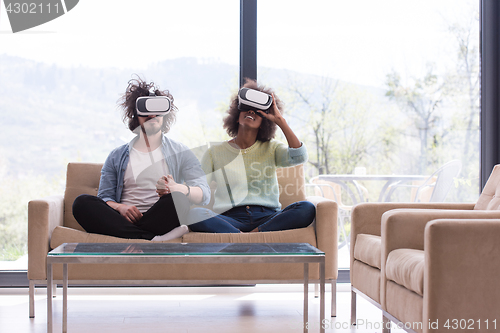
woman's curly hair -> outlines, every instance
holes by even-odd
[[[238,121],[240,112],[238,109],[238,97],[236,93],[232,98],[227,114],[223,121],[223,127],[229,136],[233,138],[237,136],[239,125]],[[277,128],[277,124],[265,118],[262,118],[262,122],[257,135],[257,140],[264,141],[269,141],[274,138]],[[249,79],[245,79],[245,83],[242,88],[244,87],[260,91],[271,95],[274,91],[271,89],[259,84],[254,80]],[[275,94],[274,97],[278,108],[283,114],[283,103]]]
[[[170,129],[176,118],[177,108],[174,104],[174,99],[168,90],[162,90],[152,82],[148,83],[139,77],[132,79],[128,82],[128,86],[125,93],[120,100],[120,105],[123,109],[123,121],[128,124],[128,128],[132,131],[139,127],[139,122],[136,107],[136,101],[138,97],[146,96],[150,96],[150,91],[154,92],[155,96],[165,96],[169,98],[171,102],[171,109],[163,118],[163,124],[161,128],[163,133],[167,133]]]

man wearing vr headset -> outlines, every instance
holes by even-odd
[[[273,94],[271,90],[259,85],[254,81],[248,80],[237,95],[233,98],[224,121],[224,127],[232,139],[210,147],[202,159],[202,166],[209,180],[215,180],[217,184],[213,211],[203,208],[195,208],[190,211],[188,220],[191,231],[229,233],[274,231],[307,227],[315,218],[315,206],[308,201],[296,202],[282,209],[279,199],[279,191],[276,168],[287,167],[301,164],[307,161],[307,151],[305,145],[298,139],[281,114],[282,102]],[[289,145],[273,140],[277,127],[281,129]]]
[[[131,142],[117,148],[111,152],[103,165],[97,197],[89,195],[81,195],[74,200],[73,209],[74,217],[87,232],[107,235],[124,238],[164,241],[179,237],[188,232],[188,228],[184,224],[191,204],[207,204],[210,198],[210,190],[198,159],[186,146],[165,136],[174,122],[177,108],[173,103],[174,99],[168,90],[162,91],[152,83],[148,83],[138,78],[130,81],[125,94],[122,96],[123,120],[127,121],[129,129],[137,135]]]

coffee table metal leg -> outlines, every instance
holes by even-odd
[[[323,333],[325,332],[324,320],[325,318],[325,264],[324,259],[320,264],[320,332]]]
[[[67,333],[67,300],[68,280],[68,264],[64,263],[66,264],[63,264],[63,333]]]
[[[53,264],[47,263],[47,333],[51,333],[53,332],[52,327],[52,265]]]
[[[304,332],[308,332],[308,299],[309,269],[309,265],[308,263],[304,263],[304,308],[303,312],[304,316],[303,321]]]

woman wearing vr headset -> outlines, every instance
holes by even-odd
[[[207,176],[207,180],[215,180],[217,184],[213,211],[203,208],[195,208],[190,211],[188,220],[191,231],[227,233],[274,231],[307,227],[315,218],[315,206],[307,201],[296,202],[282,209],[279,199],[279,191],[276,168],[289,167],[307,162],[307,151],[305,145],[298,139],[281,114],[282,102],[269,89],[259,85],[255,81],[247,80],[237,96],[233,97],[223,125],[232,139],[210,147],[203,157],[202,166]],[[281,129],[289,145],[274,140],[277,127]],[[260,110],[254,106],[260,105]]]
[[[130,81],[125,94],[122,96],[123,120],[127,122],[129,129],[137,135],[130,143],[120,146],[111,152],[102,167],[99,188],[97,196],[83,194],[76,198],[73,205],[73,215],[82,227],[88,232],[124,238],[164,241],[179,237],[188,232],[185,222],[191,204],[207,204],[210,198],[210,190],[198,159],[186,146],[165,136],[174,122],[177,108],[173,103],[173,97],[168,90],[162,91],[152,83],[148,83],[138,78]],[[138,102],[145,99],[145,104],[140,107]],[[155,96],[167,96],[159,98]]]

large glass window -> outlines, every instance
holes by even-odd
[[[258,79],[276,90],[286,104],[285,117],[308,147],[310,161],[306,166],[306,180],[322,184],[308,187],[309,194],[329,196],[339,202],[339,268],[349,267],[349,250],[350,210],[354,204],[365,201],[476,201],[479,191],[479,2],[466,0],[420,1],[407,0],[307,1],[271,0],[258,3]],[[438,177],[450,179],[445,196],[433,196],[433,187]],[[317,175],[332,175],[328,181]],[[434,173],[444,166],[445,172]]]
[[[193,148],[219,138],[222,131],[220,109],[238,87],[239,35],[239,2],[234,0],[164,1],[85,0],[59,18],[24,32],[12,34],[3,1],[0,10],[0,106],[3,128],[0,135],[0,269],[27,269],[27,201],[50,195],[62,195],[64,191],[66,166],[68,162],[78,161],[102,163],[112,149],[131,140],[132,134],[122,122],[117,103],[134,74],[159,84],[161,88],[170,90],[180,111],[170,136]]]
[[[286,103],[285,116],[308,147],[310,159],[306,167],[307,180],[312,181],[319,175],[335,175],[340,181],[327,186],[308,187],[309,194],[330,195],[342,203],[339,222],[340,268],[348,267],[349,212],[353,204],[363,201],[390,201],[430,200],[429,187],[418,189],[433,173],[448,162],[458,160],[461,170],[453,179],[445,201],[475,201],[479,191],[479,105],[478,2],[467,0],[400,0],[314,1],[267,0],[258,2],[258,81],[273,87]],[[193,147],[226,137],[221,129],[222,113],[238,85],[239,33],[239,0],[155,1],[85,0],[65,15],[38,27],[12,34],[3,2],[0,6],[0,104],[4,127],[0,137],[0,269],[26,269],[27,204],[29,200],[64,193],[66,163],[72,161],[103,162],[110,150],[130,140],[131,134],[121,122],[117,102],[134,73],[171,91],[181,112],[169,135]],[[362,179],[371,176],[416,176],[411,180],[398,180],[384,190],[385,180]]]

